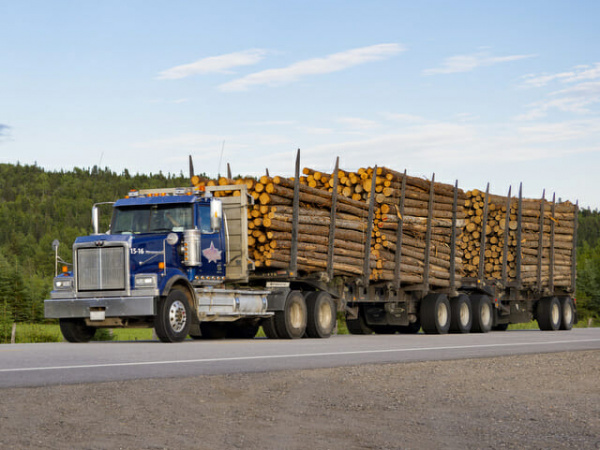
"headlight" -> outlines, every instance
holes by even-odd
[[[135,288],[142,289],[157,288],[157,276],[154,274],[139,274],[135,276]]]
[[[73,278],[67,277],[58,277],[54,279],[54,289],[57,290],[71,290],[73,287]]]

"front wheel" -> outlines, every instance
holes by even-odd
[[[190,331],[191,323],[191,312],[187,296],[182,290],[174,289],[165,297],[161,298],[158,305],[158,312],[155,318],[154,327],[158,338],[163,342],[180,342],[184,340]]]
[[[82,343],[89,342],[94,336],[96,332],[96,328],[87,326],[85,323],[84,319],[63,318],[59,320],[60,330],[66,340],[72,343]]]

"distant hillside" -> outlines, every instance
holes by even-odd
[[[96,167],[85,169],[76,168],[71,171],[49,172],[37,166],[0,164],[0,318],[10,316],[19,320],[38,320],[43,318],[43,300],[49,293],[54,272],[54,255],[51,244],[55,238],[60,241],[59,253],[66,260],[71,261],[71,248],[75,237],[91,233],[91,208],[94,203],[115,200],[124,196],[133,188],[153,188],[183,186],[189,185],[189,179],[183,175],[132,175],[126,170],[120,174]],[[579,217],[578,248],[578,306],[587,314],[600,316],[600,211],[582,210]],[[108,229],[109,217],[107,210],[103,217],[102,228]]]

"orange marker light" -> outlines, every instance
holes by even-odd
[[[158,268],[161,270],[163,270],[165,267],[165,263],[163,262],[159,262],[158,264]]]

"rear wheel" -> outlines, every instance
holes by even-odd
[[[564,297],[560,299],[561,310],[562,314],[562,318],[560,328],[562,330],[571,330],[573,326],[575,319],[575,309],[573,301],[570,297]]]
[[[450,317],[451,317],[449,300],[445,294],[429,294],[421,301],[420,314],[421,325],[425,333],[430,334],[446,334],[450,327]]]
[[[278,337],[284,339],[297,339],[302,337],[306,331],[307,319],[307,309],[304,297],[299,291],[291,291],[288,295],[285,302],[283,311],[279,311],[275,313],[275,325]]]
[[[508,329],[509,323],[504,323],[500,324],[497,324],[492,327],[492,330],[495,331],[505,331]]]
[[[154,322],[154,327],[157,335],[162,342],[180,342],[184,340],[190,331],[191,323],[191,312],[187,296],[181,289],[174,289],[165,297],[161,298],[158,305],[158,312]]]
[[[361,310],[359,306],[358,318],[348,318],[348,315],[346,315],[346,325],[350,334],[357,335],[365,335],[372,334],[373,330],[367,325],[363,315],[362,308]]]
[[[321,291],[310,292],[306,297],[307,317],[306,333],[309,338],[327,338],[331,336],[336,322],[336,314],[335,305],[331,297],[327,292]]]
[[[547,297],[539,300],[537,307],[537,321],[540,329],[546,331],[557,331],[561,326],[561,307],[559,299],[556,297]]]
[[[89,342],[94,336],[96,332],[96,328],[87,326],[84,319],[63,318],[59,320],[60,330],[66,340],[72,343],[82,343]]]
[[[493,312],[491,299],[485,295],[473,295],[471,298],[473,320],[472,321],[472,332],[485,333],[491,331],[493,323]]]
[[[278,339],[279,337],[276,330],[275,325],[274,317],[270,317],[266,319],[264,319],[261,323],[262,327],[266,337],[270,339]]]
[[[461,294],[450,299],[451,318],[450,323],[450,332],[457,333],[466,333],[470,332],[472,325],[472,309],[471,302],[468,296],[464,294]]]

